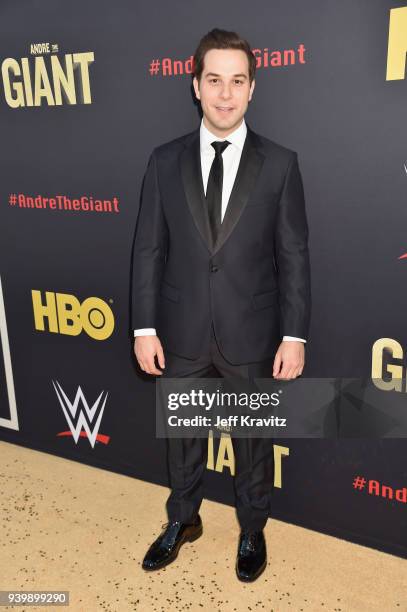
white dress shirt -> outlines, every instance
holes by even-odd
[[[220,138],[209,131],[205,125],[202,118],[200,129],[200,147],[202,174],[205,196],[211,166],[215,156],[215,151],[211,144],[214,140],[228,140],[231,144],[226,147],[222,154],[223,162],[223,183],[222,190],[221,219],[223,220],[236,176],[247,132],[247,128],[244,118],[238,128],[224,138]],[[134,336],[149,335],[156,335],[156,330],[153,328],[140,329],[134,330]],[[306,342],[305,339],[289,336],[283,336],[283,340],[289,340]]]

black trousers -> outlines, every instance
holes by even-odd
[[[269,438],[232,438],[232,442],[235,459],[234,487],[236,512],[240,527],[244,530],[260,530],[264,528],[271,510],[271,498],[274,481],[274,459],[273,440]],[[167,438],[168,448],[168,463],[171,491],[166,503],[168,520],[178,520],[184,522],[191,522],[199,510],[203,497],[203,477],[207,461],[208,441],[204,438]],[[166,365],[162,376],[171,378],[184,377],[230,377],[248,380],[264,377],[271,378],[274,357],[265,361],[240,365],[234,365],[225,360],[220,350],[212,327],[208,331],[207,338],[202,348],[201,356],[195,360],[187,359],[165,351]]]

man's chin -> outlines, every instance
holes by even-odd
[[[225,116],[224,118],[218,117],[211,119],[211,123],[213,127],[220,131],[232,130],[240,124],[242,120],[242,117],[238,118],[234,117],[235,118]]]

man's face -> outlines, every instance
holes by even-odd
[[[219,137],[223,138],[236,129],[241,123],[253,93],[255,82],[249,83],[249,66],[248,59],[244,51],[232,49],[212,49],[204,55],[204,67],[199,84],[195,76],[193,83],[196,97],[200,100],[204,116],[203,120],[206,127]]]

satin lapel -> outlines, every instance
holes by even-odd
[[[204,241],[209,251],[213,251],[213,246],[206,201],[202,177],[200,150],[200,130],[198,129],[192,136],[190,141],[186,145],[180,156],[180,162],[182,178],[187,201],[188,205],[196,226]]]
[[[218,237],[213,251],[213,255],[221,248],[232,232],[238,221],[249,199],[249,197],[255,185],[264,161],[264,155],[256,148],[256,135],[247,125],[248,129],[237,173]]]

